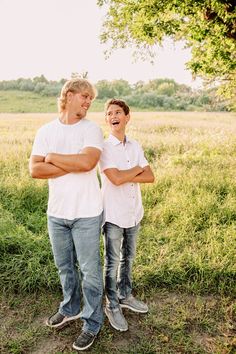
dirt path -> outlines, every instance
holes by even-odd
[[[171,353],[176,354],[181,353],[192,354],[190,353],[231,354],[236,354],[236,304],[232,299],[209,296],[202,297],[176,293],[171,293],[165,290],[159,290],[151,292],[147,299],[150,312],[146,315],[137,314],[125,309],[124,313],[129,325],[129,330],[123,333],[112,330],[106,318],[103,327],[94,346],[87,352],[99,354],[128,353],[138,354]],[[5,354],[70,354],[75,353],[72,349],[72,343],[81,331],[81,321],[77,321],[60,331],[50,330],[45,325],[46,316],[57,307],[60,295],[46,294],[24,296],[2,295],[0,304],[1,308],[0,353]]]

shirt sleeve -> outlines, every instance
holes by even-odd
[[[105,170],[109,168],[117,168],[117,166],[114,161],[111,150],[110,150],[108,145],[106,144],[105,143],[103,151],[101,155],[99,163],[100,171],[101,173]]]
[[[145,157],[144,152],[141,146],[138,143],[139,151],[139,166],[143,168],[149,165],[149,164],[146,158]]]
[[[45,156],[47,155],[49,151],[48,150],[48,146],[47,142],[46,137],[42,129],[39,129],[36,134],[32,149],[31,155]]]
[[[101,128],[94,124],[90,126],[89,126],[85,133],[83,148],[88,147],[94,147],[102,151],[104,142],[103,135]]]

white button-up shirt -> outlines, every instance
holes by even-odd
[[[122,228],[127,228],[135,226],[141,221],[144,212],[143,210],[141,194],[139,183],[128,182],[118,186],[114,185],[104,174],[104,170],[111,168],[116,168],[120,170],[126,170],[134,167],[138,165],[141,167],[149,166],[144,154],[143,150],[137,141],[126,138],[126,143],[124,144],[111,134],[104,144],[104,149],[101,155],[100,162],[100,166],[102,185],[103,206],[104,210],[103,223],[108,222],[112,223]]]

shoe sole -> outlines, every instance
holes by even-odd
[[[127,308],[133,311],[133,312],[140,313],[146,313],[149,311],[147,310],[138,310],[128,305],[120,303],[121,308]]]
[[[48,321],[47,319],[46,324],[46,326],[51,327],[49,328],[61,329],[68,325],[70,321],[71,322],[75,320],[79,319],[80,315],[81,314],[79,314],[75,316],[69,317],[65,319],[60,323],[55,325],[51,325]]]
[[[127,329],[122,329],[117,327],[112,323],[111,322],[108,314],[107,313],[106,308],[105,311],[104,311],[108,319],[111,326],[118,331],[123,332],[128,331],[128,326]]]
[[[77,346],[73,343],[72,347],[76,350],[81,351],[88,349],[94,342],[94,341],[96,337],[94,337],[93,341],[85,347],[81,348],[83,347],[79,347]]]

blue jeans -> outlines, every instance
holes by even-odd
[[[104,266],[105,289],[107,302],[107,306],[112,309],[119,305],[119,299],[127,298],[132,293],[132,265],[136,252],[136,241],[139,228],[139,224],[133,227],[127,228],[121,228],[113,223],[106,222],[103,228],[105,243],[105,268]]]
[[[81,218],[70,220],[62,219],[48,216],[48,230],[56,267],[58,268],[63,294],[63,301],[60,303],[59,312],[64,315],[69,316],[75,316],[80,312],[81,304],[81,290],[83,295],[83,309],[79,315],[84,322],[83,330],[94,334],[98,334],[103,321],[102,299],[103,293],[103,287],[102,272],[100,258],[100,242],[101,220],[101,215],[95,217]]]

